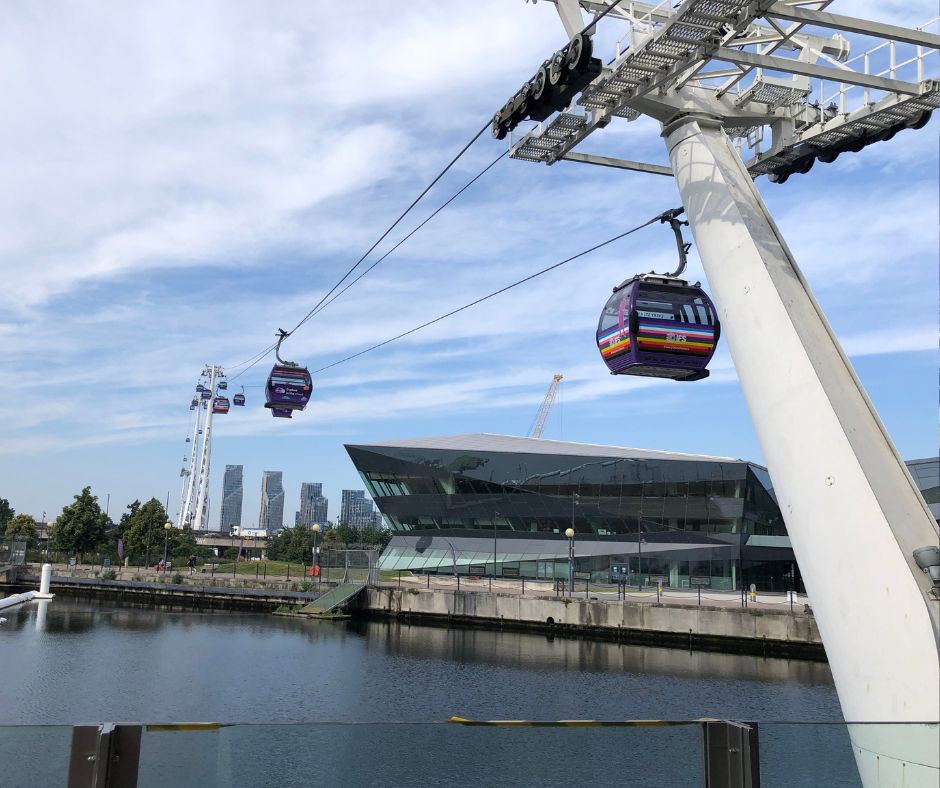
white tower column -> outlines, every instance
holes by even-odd
[[[213,412],[213,404],[216,393],[216,383],[220,368],[212,365],[209,369],[209,388],[212,396],[208,401],[207,413],[204,430],[200,467],[200,475],[195,513],[192,522],[192,529],[203,529],[206,515],[208,488],[210,475],[211,443]]]
[[[204,401],[200,399],[195,410],[193,432],[191,438],[191,452],[189,468],[189,474],[183,485],[181,503],[177,527],[181,530],[189,518],[194,504],[194,494],[199,473],[199,469],[196,463],[199,443],[199,431]]]
[[[711,119],[687,116],[663,127],[674,174],[730,349],[825,646],[845,719],[851,722],[927,722],[940,718],[940,653],[937,646],[940,603],[928,594],[930,583],[911,558],[913,549],[938,542],[936,525],[742,163],[719,124]],[[938,726],[850,726],[854,752],[865,786],[937,786],[940,782],[940,746]]]

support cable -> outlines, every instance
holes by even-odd
[[[311,318],[327,307],[401,246],[500,161],[508,155],[508,151],[504,151],[486,166],[391,248],[338,292],[335,292],[342,283],[376,247],[463,154],[480,135],[479,131],[475,136],[451,161],[445,168],[411,204],[356,263],[291,331],[285,332],[288,337]],[[244,366],[242,370],[229,378],[230,383],[236,380],[274,351],[283,338],[272,344],[259,353],[245,361],[230,368],[235,369]]]
[[[310,375],[316,375],[397,341],[486,301],[593,252],[632,234],[652,224],[662,220],[663,216],[671,212],[665,212],[629,230],[625,231],[519,280],[408,330],[397,335],[337,361],[312,371]]]
[[[487,121],[422,191],[369,248],[344,274],[304,317],[276,343],[271,345],[256,356],[231,368],[246,367],[229,380],[233,381],[252,368],[278,347],[281,341],[292,334],[357,282],[442,210],[508,153],[506,150],[390,250],[338,293],[333,295],[342,284],[442,178],[491,125],[491,119]],[[583,35],[618,6],[623,0],[615,0],[612,4],[599,14],[593,17],[589,23],[581,29]],[[594,248],[598,248],[617,239],[617,237]],[[488,298],[499,293],[493,293]]]
[[[319,307],[313,310],[314,316],[327,307],[382,262],[430,221],[501,160],[509,154],[507,149],[483,169],[419,224],[354,279]]]
[[[295,327],[286,333],[288,337],[307,322],[323,304],[358,267],[365,259],[411,211],[418,203],[440,180],[490,126],[490,121],[487,121],[449,162],[370,247],[346,272],[336,283],[304,317]]]

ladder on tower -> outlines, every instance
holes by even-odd
[[[561,381],[564,376],[556,373],[553,377],[536,417],[534,425],[530,433],[529,437],[536,438],[541,438],[543,433]]]

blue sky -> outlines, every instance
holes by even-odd
[[[191,391],[204,362],[236,365],[270,343],[277,328],[293,326],[547,54],[565,42],[552,4],[512,2],[374,4],[242,3],[5,4],[0,11],[0,95],[6,111],[0,129],[0,254],[6,287],[0,289],[0,419],[0,493],[19,511],[55,514],[87,483],[115,515],[132,499],[170,496],[171,512],[177,507]],[[669,268],[675,251],[668,229],[653,227],[433,328],[316,377],[312,406],[290,421],[273,419],[262,406],[263,363],[242,376],[250,406],[218,420],[213,451],[212,524],[217,521],[223,465],[245,464],[244,523],[256,522],[262,470],[283,469],[289,520],[303,481],[322,481],[335,518],[342,488],[362,486],[342,444],[461,432],[525,434],[554,372],[566,378],[545,437],[762,459],[726,347],[716,353],[711,379],[693,385],[609,376],[596,351],[593,328],[612,285],[640,270]],[[760,189],[896,443],[908,459],[936,454],[937,306],[937,123],[776,185],[759,178]],[[562,163],[549,168],[506,159],[389,259],[288,341],[284,355],[316,368],[406,329],[646,220],[679,202],[672,179]],[[666,152],[653,122],[615,123],[591,139],[591,149],[665,164]],[[387,243],[394,242],[504,148],[486,134]],[[932,3],[836,3],[831,9],[909,26],[935,15]],[[690,277],[704,278],[693,248]]]

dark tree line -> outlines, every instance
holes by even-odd
[[[123,554],[133,562],[151,565],[161,558],[166,547],[168,557],[185,560],[191,555],[206,557],[209,549],[198,546],[190,528],[167,528],[168,518],[164,505],[154,497],[142,504],[138,499],[129,505],[117,524],[113,523],[101,508],[90,487],[86,486],[51,524],[49,548],[76,556],[81,563],[86,553],[97,553],[119,561],[119,541],[123,548]],[[6,498],[0,498],[0,532],[8,536],[18,535],[27,537],[29,548],[35,548],[39,541],[34,519],[28,515],[16,515]]]

